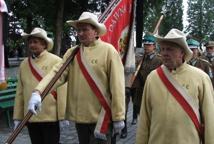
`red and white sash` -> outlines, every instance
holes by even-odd
[[[194,124],[202,140],[203,140],[203,131],[201,123],[200,118],[199,106],[183,87],[173,78],[167,68],[163,65],[159,67],[156,70],[160,78],[166,87],[169,91],[174,97],[184,110],[188,115]]]
[[[43,71],[37,67],[35,63],[33,62],[31,57],[29,57],[28,60],[29,66],[32,73],[35,78],[39,81],[43,80],[42,79],[45,75]],[[52,92],[51,90],[51,93],[56,100],[57,98],[57,93],[54,89]]]
[[[111,119],[111,111],[109,101],[106,97],[107,93],[104,86],[96,75],[92,68],[87,62],[85,57],[83,53],[83,48],[80,48],[77,54],[77,59],[80,69],[88,83],[90,87],[95,94],[99,101],[102,106],[101,112],[100,112],[98,120],[96,125],[95,132],[96,133],[106,134],[108,132]]]

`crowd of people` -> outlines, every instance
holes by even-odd
[[[80,16],[78,20],[71,20],[66,22],[76,30],[80,44],[73,47],[67,50],[62,59],[49,52],[53,46],[52,40],[48,38],[45,30],[40,28],[34,28],[30,34],[25,33],[21,36],[26,39],[31,55],[21,63],[18,78],[18,83],[14,109],[14,130],[23,119],[24,115],[29,111],[34,114],[26,125],[28,129],[32,144],[59,144],[60,128],[60,124],[69,121],[74,121],[80,144],[112,144],[116,143],[115,136],[119,134],[121,138],[127,138],[127,118],[128,104],[132,99],[133,105],[133,115],[132,124],[137,125],[136,144],[169,144],[173,143],[182,144],[200,144],[201,141],[207,144],[213,144],[214,140],[213,136],[214,130],[214,94],[213,90],[214,74],[214,41],[210,41],[206,43],[206,50],[203,54],[200,50],[200,43],[194,39],[187,39],[185,34],[179,30],[173,28],[163,37],[158,35],[146,34],[143,39],[143,55],[137,58],[136,65],[139,69],[132,85],[128,87],[125,84],[125,78],[124,69],[120,55],[112,45],[101,40],[100,36],[106,34],[106,28],[104,24],[99,22],[97,16],[89,12],[83,12]],[[43,101],[41,95],[63,65],[73,55],[72,60]]]

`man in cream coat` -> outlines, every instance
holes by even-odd
[[[202,140],[206,144],[214,144],[214,139],[213,135],[214,131],[214,93],[210,78],[206,73],[199,69],[185,63],[191,59],[192,53],[187,44],[185,34],[176,29],[171,29],[165,37],[157,36],[157,40],[160,45],[160,48],[163,61],[163,65],[150,73],[147,78],[143,94],[143,98],[137,130],[136,143],[139,144],[200,144]]]
[[[43,79],[35,89],[29,102],[29,110],[36,114],[35,107],[41,105],[41,99],[40,94],[48,84],[53,77],[54,77],[61,66],[71,54],[74,49],[78,49],[76,56],[63,73],[54,86],[55,88],[68,81],[68,92],[66,114],[66,118],[75,122],[80,144],[106,144],[111,142],[112,128],[115,133],[119,133],[124,126],[125,110],[125,91],[124,70],[120,55],[112,45],[101,40],[98,38],[106,33],[106,28],[104,24],[98,22],[97,16],[89,12],[83,12],[78,20],[72,20],[68,21],[68,24],[74,27],[77,31],[78,38],[81,44],[67,50],[63,58],[63,62],[59,65],[55,65],[54,69]]]
[[[28,102],[30,98],[32,92],[41,79],[52,69],[53,65],[62,61],[61,58],[49,52],[52,49],[53,45],[52,39],[48,38],[46,31],[40,28],[34,28],[30,34],[25,33],[24,32],[22,36],[27,39],[27,44],[31,53],[31,56],[23,60],[21,64],[19,69],[17,90],[16,93],[13,120],[14,118],[14,127],[15,129],[28,111],[27,106],[28,108]],[[32,116],[27,125],[32,144],[58,144],[60,135],[59,121],[64,119],[65,114],[66,100],[66,96],[67,94],[66,89],[66,85],[64,85],[51,92],[45,99],[44,98],[42,109],[40,113],[36,116]]]

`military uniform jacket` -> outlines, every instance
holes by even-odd
[[[39,82],[38,81],[33,75],[29,66],[28,59],[27,57],[26,59],[24,59],[19,68],[18,81],[15,100],[14,113],[13,118],[16,120],[22,120],[27,112],[28,102],[31,96],[32,92]],[[63,120],[65,116],[66,98],[67,93],[66,88],[67,88],[66,84],[57,89],[57,99],[54,98],[52,94],[47,95],[43,102],[42,103],[42,110],[37,115],[33,115],[30,120],[30,122],[52,122],[60,120]],[[39,68],[46,74],[52,69],[53,65],[63,60],[57,56],[50,53],[45,50],[37,58],[33,59],[32,59],[37,66]]]
[[[149,55],[146,55],[141,66],[137,76],[133,84],[133,88],[137,88],[136,89],[134,97],[134,102],[135,104],[140,106],[142,97],[143,90],[145,82],[147,77],[150,72],[158,67],[162,64],[161,56],[160,55],[156,53],[153,53]]]
[[[190,118],[177,101],[171,94],[165,86],[162,81],[158,75],[156,69],[148,75],[144,89],[142,102],[136,138],[136,144],[200,144],[199,140],[199,136],[194,124]],[[194,99],[195,103],[199,105],[201,113],[201,120],[204,122],[205,126],[204,136],[205,140],[205,144],[214,144],[214,139],[213,135],[214,131],[214,115],[213,117],[214,109],[214,94],[210,79],[206,73],[199,69],[185,63],[175,70],[171,72],[172,77],[182,86],[186,89],[189,95]]]
[[[133,84],[133,87],[140,87],[140,88],[144,87],[145,82],[147,77],[150,72],[158,67],[162,64],[161,56],[160,55],[156,53],[151,53],[153,54],[147,55],[143,58],[143,62],[141,66],[137,76]]]
[[[202,58],[208,61],[211,65],[212,70],[212,74],[213,78],[211,78],[213,86],[214,88],[214,56],[210,57],[209,57],[205,55],[203,55]]]
[[[212,69],[211,70],[211,65],[207,60],[200,58],[195,58],[197,59],[193,59],[188,62],[189,64],[198,68],[199,68],[208,74],[210,78],[213,78]]]
[[[119,121],[124,120],[125,116],[125,89],[124,70],[121,59],[118,53],[113,46],[100,40],[96,40],[87,47],[79,46],[83,48],[83,53],[88,63],[92,68],[102,84],[104,85],[106,93],[106,99],[109,101],[112,115],[112,121]],[[78,62],[76,56],[74,59],[61,76],[54,87],[56,87],[64,82],[68,81],[68,94],[67,101],[66,118],[75,122],[82,123],[96,123],[102,107],[93,91],[89,86],[87,81],[80,70]],[[53,70],[46,76],[36,88],[37,90],[41,91],[45,88],[47,84],[52,78],[60,68],[61,66],[66,60],[68,58],[75,47],[68,49],[64,56],[63,61],[61,64],[55,66]]]

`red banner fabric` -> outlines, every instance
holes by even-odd
[[[105,19],[103,23],[104,23],[107,29],[107,34],[100,38],[103,40],[112,44],[117,50],[121,54],[122,58],[125,56],[127,49],[129,41],[131,25],[132,25],[133,17],[133,0],[120,0],[113,9],[108,15],[106,19]]]

